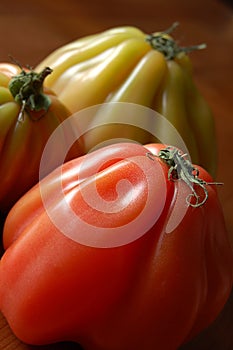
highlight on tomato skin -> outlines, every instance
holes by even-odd
[[[233,259],[222,211],[214,185],[207,185],[208,197],[204,203],[195,207],[185,200],[192,189],[182,180],[169,177],[169,165],[158,156],[169,146],[155,144],[143,146],[135,143],[118,143],[103,148],[67,162],[44,178],[17,202],[8,215],[4,229],[5,252],[0,263],[0,308],[15,335],[25,343],[39,345],[69,340],[79,343],[86,350],[144,349],[149,350],[160,349],[175,350],[208,326],[216,318],[228,299],[233,283]],[[211,178],[204,169],[199,168],[200,184],[210,183]],[[200,196],[203,190],[196,182],[193,188]]]

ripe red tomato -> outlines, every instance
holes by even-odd
[[[9,213],[4,227],[4,242],[6,251],[1,259],[0,270],[0,307],[14,333],[25,342],[32,344],[43,344],[65,340],[78,341],[85,350],[130,350],[153,349],[174,350],[209,325],[223,308],[232,287],[233,273],[232,254],[215,186],[208,184],[212,181],[209,174],[200,167],[194,168],[195,172],[193,188],[187,185],[174,162],[176,149],[158,145],[143,146],[133,143],[121,143],[106,147],[66,163],[46,177],[19,200]],[[184,164],[189,171],[190,162],[183,163],[180,157],[181,168]]]

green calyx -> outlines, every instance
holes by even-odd
[[[38,73],[31,70],[27,72],[22,69],[21,73],[13,77],[10,82],[8,87],[10,91],[16,102],[18,102],[22,107],[22,112],[26,109],[29,113],[32,112],[38,112],[42,111],[46,112],[51,104],[51,100],[47,95],[43,93],[43,84],[45,79],[48,75],[52,73],[52,69],[45,67],[42,72]]]
[[[179,47],[175,41],[169,34],[177,27],[179,23],[175,22],[171,27],[166,30],[162,32],[153,33],[146,36],[146,41],[148,41],[153,49],[154,49],[160,52],[164,55],[167,60],[171,60],[181,54],[185,54],[191,52],[195,50],[200,50],[206,48],[206,44],[195,45],[186,47]]]
[[[160,150],[158,155],[155,155],[150,152],[146,154],[149,159],[154,160],[154,157],[160,158],[169,168],[168,173],[168,180],[173,181],[181,181],[185,182],[190,189],[190,194],[186,198],[186,205],[196,208],[202,206],[207,200],[209,195],[206,187],[210,185],[223,185],[223,183],[215,182],[207,182],[199,177],[199,171],[187,158],[187,154],[185,154],[174,146],[169,146],[164,149]],[[196,190],[198,187],[203,191],[202,196],[199,195]]]

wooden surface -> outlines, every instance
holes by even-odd
[[[205,42],[208,48],[201,52],[192,53],[192,59],[196,83],[213,110],[216,122],[218,147],[219,151],[219,167],[217,179],[225,184],[219,192],[231,240],[233,243],[233,188],[232,184],[233,160],[233,90],[232,86],[233,76],[233,11],[228,2],[213,0],[197,0],[193,1],[181,0],[110,0],[89,1],[73,0],[57,0],[53,2],[45,0],[39,0],[35,2],[23,0],[19,1],[3,1],[1,2],[0,19],[0,62],[9,61],[8,54],[12,55],[24,65],[28,64],[34,66],[38,63],[48,54],[56,48],[77,38],[116,26],[123,25],[131,25],[136,26],[148,33],[165,29],[176,21],[181,22],[174,35],[178,39],[181,45],[189,45]],[[183,346],[181,350],[228,350],[233,349],[233,296],[231,296],[226,306],[214,324],[207,329],[190,343]],[[20,343],[11,332],[4,318],[0,316],[0,350],[40,349],[44,350],[67,349],[79,349],[77,344],[58,344],[40,347],[33,347]]]

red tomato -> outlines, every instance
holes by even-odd
[[[181,179],[175,180],[176,168],[169,172],[167,163],[157,156],[159,151],[166,149],[164,145],[148,145],[144,147],[134,143],[121,143],[106,147],[66,163],[46,177],[18,201],[7,217],[4,230],[4,242],[6,251],[1,259],[0,270],[0,307],[14,333],[23,341],[32,344],[43,344],[66,340],[70,340],[80,343],[85,350],[152,350],[156,349],[173,350],[205,328],[217,317],[229,296],[233,278],[232,263],[233,259],[221,209],[214,186],[206,184],[212,180],[205,170],[198,167],[200,184],[196,183],[192,189]],[[189,195],[196,193],[200,198],[200,203],[193,201]],[[200,183],[208,188],[208,199]]]
[[[46,89],[44,93],[40,91],[40,96],[45,96],[49,104],[46,109],[35,106],[34,110],[27,108],[23,109],[22,101],[15,101],[14,97],[9,89],[9,85],[12,80],[19,76],[22,71],[18,66],[12,64],[0,63],[0,176],[1,180],[0,193],[0,212],[7,213],[16,201],[39,180],[39,168],[41,157],[44,147],[52,133],[62,122],[72,114],[67,109],[50,90]],[[75,156],[81,155],[81,146],[76,144]],[[65,143],[65,138],[63,134],[64,139],[60,141]]]

